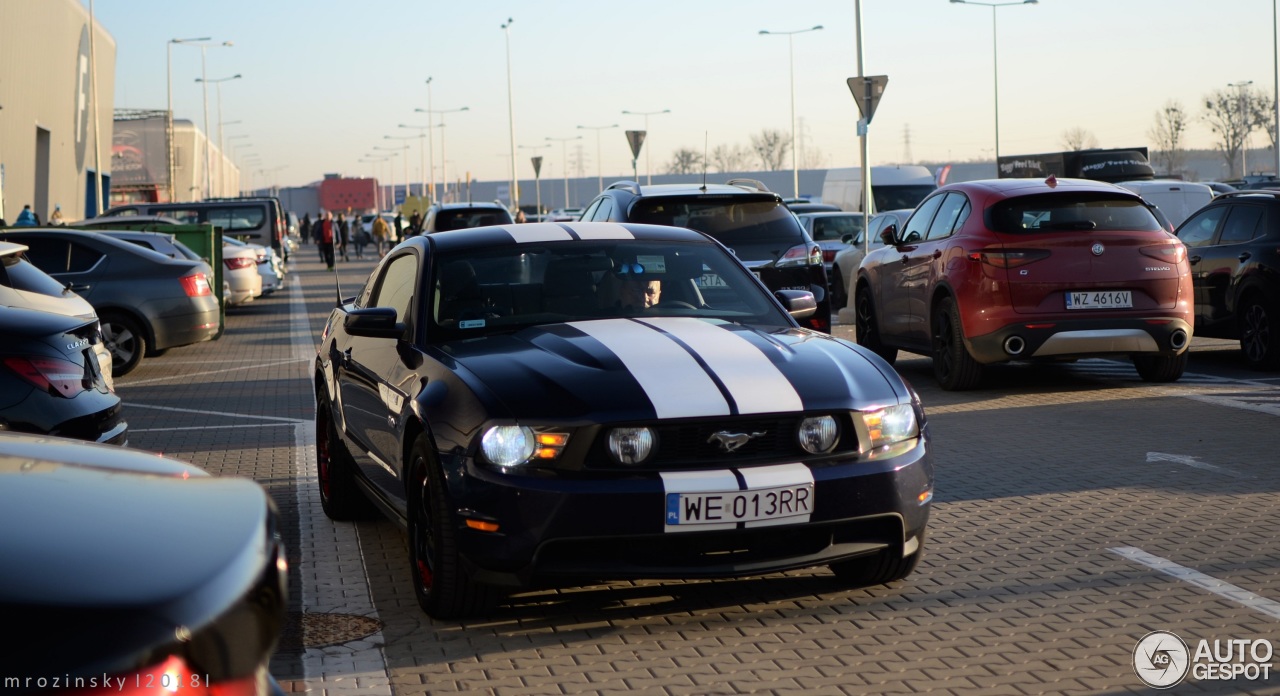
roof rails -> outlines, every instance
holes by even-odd
[[[1215,196],[1215,200],[1225,198],[1231,198],[1248,196],[1253,195],[1265,195],[1276,198],[1280,198],[1280,189],[1245,189],[1243,190],[1233,191],[1219,194]]]
[[[606,190],[620,189],[624,189],[637,196],[641,195],[639,182],[627,180],[622,180],[614,183],[608,186]]]
[[[762,192],[771,192],[763,183],[757,180],[744,178],[737,178],[727,181],[728,185],[755,189]]]

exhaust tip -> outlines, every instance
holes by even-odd
[[[1187,333],[1184,330],[1178,329],[1171,334],[1169,341],[1172,348],[1176,350],[1181,350],[1187,345],[1188,341]]]
[[[1022,353],[1026,348],[1025,340],[1021,337],[1017,335],[1013,335],[1004,340],[1003,348],[1008,355],[1012,356],[1016,356]]]

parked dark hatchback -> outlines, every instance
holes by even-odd
[[[423,235],[403,242],[381,262],[357,297],[342,301],[326,322],[315,363],[318,482],[324,511],[334,519],[351,519],[376,506],[408,529],[411,581],[422,609],[439,618],[481,611],[499,587],[616,578],[736,577],[824,565],[850,586],[878,584],[906,577],[922,555],[934,481],[925,416],[918,397],[894,370],[868,350],[795,323],[815,309],[811,293],[795,289],[770,293],[721,245],[696,231],[653,225],[573,222],[521,224]]]
[[[585,210],[579,220],[585,222],[629,222],[684,227],[704,232],[729,248],[769,290],[803,290],[813,293],[818,304],[817,311],[801,322],[805,327],[830,332],[832,307],[821,247],[811,239],[778,194],[771,192],[757,180],[735,179],[726,184],[673,184],[645,186],[629,181],[615,183],[599,195]]]
[[[279,690],[267,669],[282,628],[287,597],[287,568],[278,530],[276,507],[261,486],[249,479],[212,477],[195,466],[150,453],[54,438],[0,432],[0,613],[12,634],[0,655],[0,681],[6,694],[187,694],[193,696],[262,696]]]
[[[1280,191],[1252,190],[1221,194],[1187,220],[1177,229],[1177,236],[1187,247],[1193,278],[1195,301],[1195,333],[1201,336],[1239,340],[1244,356],[1250,367],[1260,370],[1280,370]]]
[[[30,247],[25,256],[37,267],[86,299],[97,312],[105,342],[113,357],[113,374],[118,377],[132,371],[146,355],[172,348],[214,339],[220,331],[221,321],[217,298],[211,291],[208,267],[204,262],[170,258],[149,249],[96,232],[61,228],[28,228],[20,231],[12,228],[0,232],[0,240],[20,243]]]
[[[1192,332],[1191,281],[1185,246],[1163,227],[1139,196],[1116,185],[1096,181],[1048,178],[966,181],[939,189],[916,208],[901,230],[891,226],[881,233],[885,246],[871,251],[861,263],[855,292],[857,341],[891,362],[900,348],[932,356],[936,381],[946,390],[964,390],[978,385],[984,364],[1027,360],[1059,360],[1108,355],[1130,357],[1141,379],[1157,382],[1176,381],[1184,371]]]

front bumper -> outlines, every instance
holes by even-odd
[[[933,484],[933,469],[925,434],[903,452],[881,460],[850,459],[811,467],[814,480],[814,505],[809,521],[785,525],[674,533],[664,531],[665,490],[658,475],[601,479],[561,478],[496,472],[467,461],[459,462],[461,476],[450,476],[450,493],[459,514],[459,547],[465,565],[476,581],[522,587],[556,579],[607,579],[737,577],[821,565],[885,549],[908,555],[915,550],[927,523]],[[465,526],[466,518],[498,524],[498,532],[484,532]]]

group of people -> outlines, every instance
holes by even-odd
[[[349,218],[341,211],[335,219],[332,211],[321,211],[313,222],[307,213],[300,222],[300,235],[305,239],[309,239],[317,246],[321,261],[333,272],[337,258],[350,262],[352,251],[358,261],[364,259],[365,246],[374,245],[378,259],[387,252],[389,242],[393,241],[391,229],[385,219],[377,215],[373,216],[370,232],[365,232],[360,217],[354,214]]]
[[[23,209],[13,223],[13,227],[34,227],[42,225],[38,213],[34,212],[29,204],[23,207]],[[49,225],[60,226],[65,224],[62,212],[60,206],[55,205],[54,210],[50,216],[48,222]],[[0,216],[0,228],[8,226],[4,219]]]

